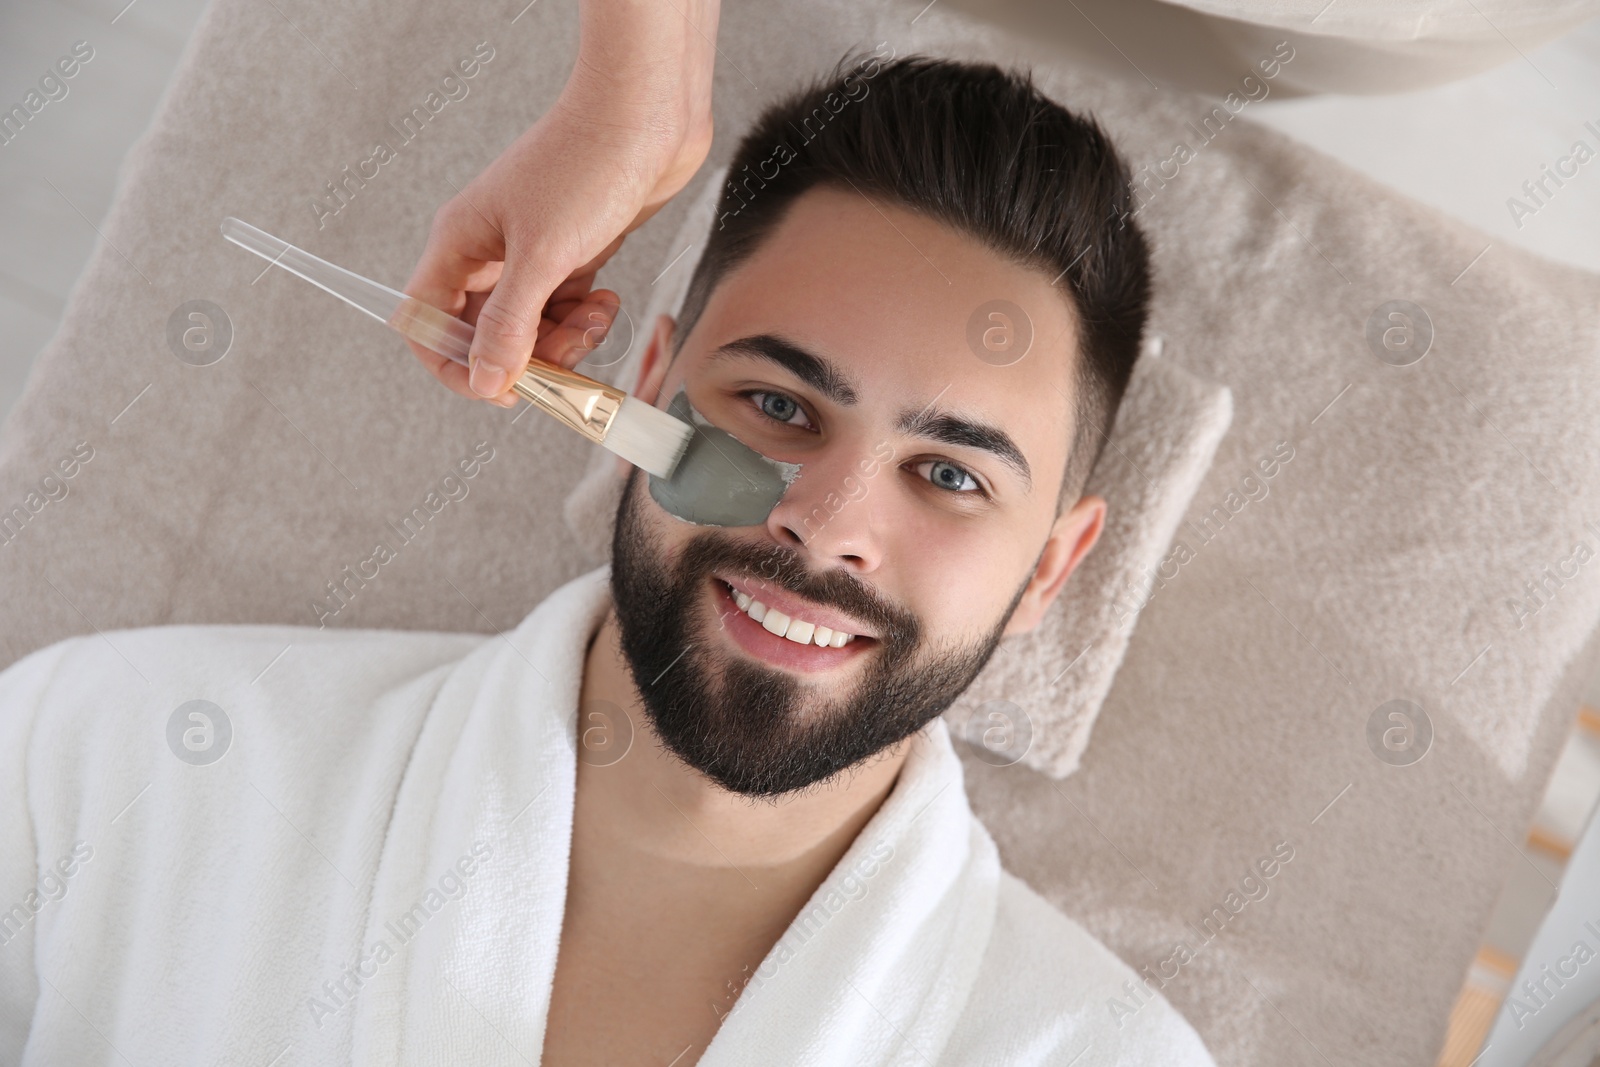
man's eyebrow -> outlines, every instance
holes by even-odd
[[[711,353],[708,362],[743,356],[766,360],[781,366],[837,404],[849,407],[857,402],[858,394],[849,379],[831,362],[781,337],[770,334],[759,334],[738,339],[724,344]]]
[[[765,360],[782,367],[832,401],[844,407],[857,403],[858,393],[847,375],[830,361],[784,338],[770,334],[758,334],[734,340],[714,349],[707,362],[743,357]],[[999,427],[925,405],[921,410],[903,409],[897,417],[895,429],[906,435],[990,452],[1016,471],[1030,491],[1032,487],[1031,467],[1012,437]]]
[[[896,429],[908,435],[942,442],[951,445],[989,451],[1020,474],[1028,491],[1032,488],[1031,469],[1021,451],[1010,436],[998,427],[936,409],[929,411],[926,407],[920,411],[903,410],[897,418]]]

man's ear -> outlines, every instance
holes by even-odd
[[[1057,517],[1027,586],[1003,634],[1031,631],[1042,618],[1072,573],[1095,545],[1103,529],[1107,503],[1101,496],[1082,496],[1074,506]]]
[[[670,315],[662,313],[653,325],[641,360],[637,382],[632,395],[645,402],[655,406],[670,360],[670,351],[673,334],[676,327],[675,319]],[[620,475],[626,478],[630,464],[619,457],[617,461]]]
[[[669,314],[660,314],[653,326],[640,366],[638,382],[633,394],[645,402],[655,405],[661,385],[670,361],[670,350],[676,320]]]

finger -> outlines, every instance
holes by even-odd
[[[435,215],[424,251],[402,291],[432,306],[457,314],[461,310],[464,293],[470,290],[486,290],[492,288],[501,276],[505,250],[504,238],[496,227],[458,196],[445,203]]]
[[[472,389],[481,396],[497,396],[526,368],[528,358],[539,338],[539,323],[548,297],[567,275],[565,268],[553,276],[549,267],[553,257],[529,247],[512,246],[502,276],[478,311],[470,353],[471,371],[469,378]]]
[[[463,291],[459,293],[452,292],[449,298],[452,303],[452,313],[469,321],[474,321],[477,311],[504,273],[504,262],[494,261],[481,264],[462,277]]]
[[[597,290],[564,318],[560,325],[549,331],[536,348],[534,355],[543,360],[570,369],[603,341],[620,310],[620,299],[613,291]]]
[[[543,311],[537,330],[538,340],[542,341],[552,331],[558,328],[580,308],[586,303],[619,304],[621,299],[612,290],[592,290],[588,288],[593,276],[589,274],[587,282],[580,288],[576,279],[564,283],[556,292],[577,293],[556,301],[554,293]],[[535,349],[540,347],[536,340]]]
[[[569,301],[570,309],[560,322],[547,315],[541,318],[538,333],[542,341],[555,331],[565,328],[568,332],[549,344],[566,346],[559,351],[536,344],[533,355],[545,360],[547,350],[569,367],[581,361],[587,353],[603,341],[618,312],[621,299],[611,290],[597,290],[586,300]],[[494,397],[484,398],[471,390],[466,368],[449,360],[451,369],[441,372],[460,382],[464,395],[506,408],[516,407],[522,398],[510,389]],[[487,294],[469,294],[481,298]]]
[[[458,317],[471,324],[475,324],[479,313],[483,305],[489,299],[490,291],[468,291],[465,295],[465,304]]]
[[[406,343],[426,369],[441,383],[458,395],[474,399],[483,399],[471,390],[468,380],[468,368],[407,338]]]
[[[497,230],[475,211],[464,211],[457,197],[436,212],[426,247],[403,291],[423,302],[471,322],[484,298],[482,291],[492,288],[503,274],[503,239]],[[406,343],[425,368],[451,391],[471,399],[479,396],[471,390],[466,367],[408,338]]]
[[[493,398],[484,398],[470,388],[468,368],[419,345],[407,339],[408,344],[438,380],[453,392],[462,397],[506,408],[515,407],[519,401],[518,394],[509,390]]]
[[[591,271],[586,273],[572,276],[556,288],[547,301],[543,314],[543,319],[557,326],[563,321],[586,300],[591,298],[595,276],[595,272]]]
[[[573,274],[553,290],[547,303],[552,305],[559,302],[575,302],[583,300],[593,291],[593,285],[597,271],[590,270],[586,272]]]

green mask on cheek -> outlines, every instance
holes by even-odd
[[[762,524],[799,473],[800,465],[769,459],[738,441],[729,433],[713,425],[690,405],[685,389],[681,387],[666,411],[696,428],[687,449],[670,479],[649,475],[649,490],[654,500],[671,515],[691,524],[719,526],[752,526]]]

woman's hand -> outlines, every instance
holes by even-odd
[[[491,396],[504,407],[517,403],[508,386],[525,370],[530,353],[569,369],[602,340],[621,303],[612,290],[591,291],[597,271],[635,230],[688,183],[708,154],[713,132],[710,103],[717,12],[716,0],[681,0],[677,5],[637,0],[583,0],[579,57],[558,101],[464,189],[436,211],[426,247],[404,292],[476,325],[471,370],[408,340],[417,357],[446,386],[464,397]]]

